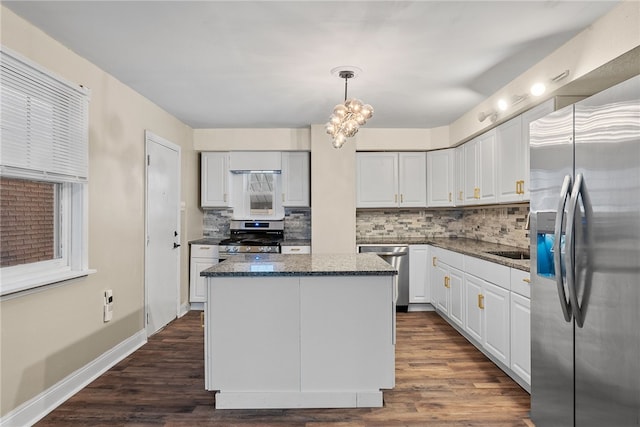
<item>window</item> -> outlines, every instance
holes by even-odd
[[[47,71],[3,47],[1,51],[0,110],[0,277],[0,295],[10,294],[88,274],[87,242],[88,130],[88,93],[86,89],[58,78]]]

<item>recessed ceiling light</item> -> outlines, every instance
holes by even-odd
[[[539,96],[543,94],[545,92],[546,88],[544,84],[542,83],[536,83],[531,87],[530,91],[533,96]]]
[[[506,100],[502,99],[501,99],[497,101],[497,106],[500,111],[504,111],[508,108],[508,104]]]

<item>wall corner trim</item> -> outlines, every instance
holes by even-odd
[[[146,330],[142,329],[130,337],[115,346],[84,366],[69,375],[54,385],[50,387],[5,415],[0,420],[0,427],[25,426],[33,425],[105,372],[138,349],[147,342]]]

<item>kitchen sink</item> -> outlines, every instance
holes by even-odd
[[[514,251],[494,251],[486,252],[493,255],[494,255],[512,259],[530,260],[530,255],[529,251],[516,250]]]

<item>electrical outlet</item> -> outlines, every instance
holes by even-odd
[[[105,322],[109,322],[111,319],[112,321],[113,313],[113,308],[112,304],[105,304],[103,308],[103,321]]]
[[[104,294],[103,313],[103,321],[108,322],[112,320],[113,314],[113,290],[105,290]]]

